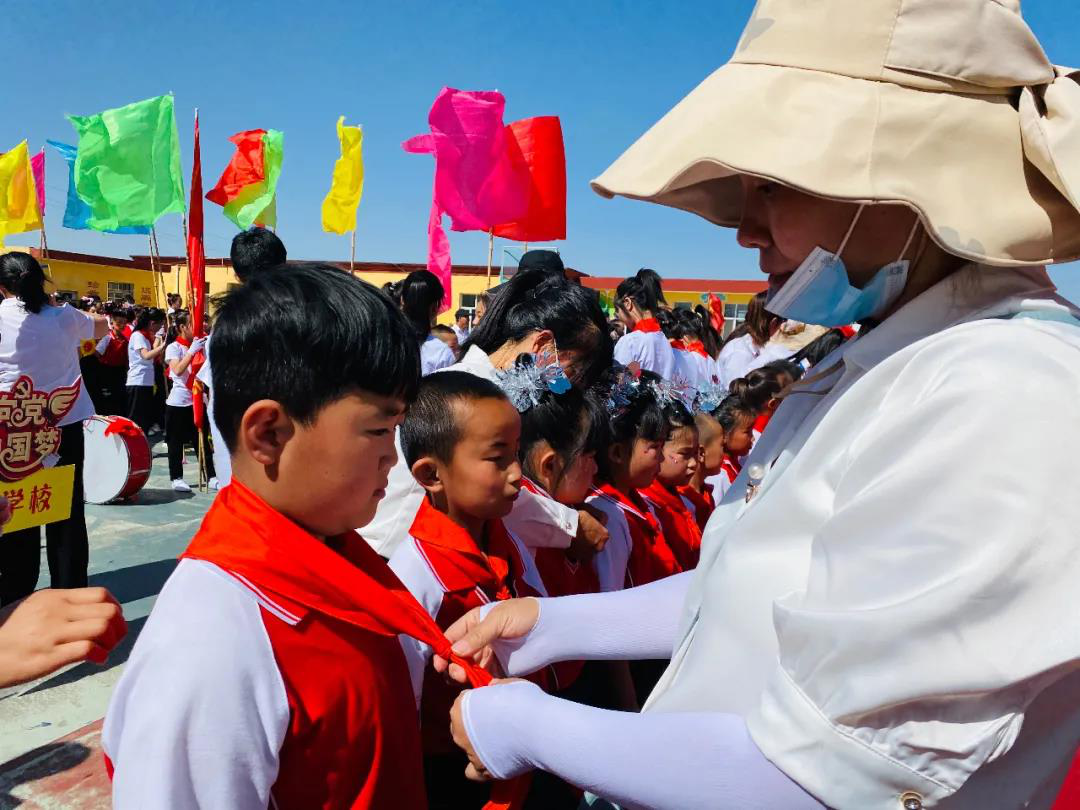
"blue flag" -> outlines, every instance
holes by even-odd
[[[74,169],[77,152],[77,147],[48,139],[47,143],[58,151],[68,164],[69,172],[69,181],[66,206],[63,219],[63,227],[80,230],[89,229],[88,221],[92,213],[90,206],[79,197],[76,189]],[[104,232],[118,234],[149,234],[150,230],[149,226],[123,226],[115,230],[109,230]]]

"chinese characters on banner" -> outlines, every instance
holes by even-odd
[[[60,421],[74,406],[81,387],[81,379],[73,385],[49,392],[37,391],[30,377],[22,376],[9,392],[0,392],[0,491],[10,502],[13,516],[5,530],[13,531],[65,519],[70,515],[74,467],[53,467],[60,448],[61,436]]]
[[[43,469],[18,481],[0,481],[0,493],[8,498],[12,511],[12,518],[4,528],[5,533],[68,519],[70,513],[75,469],[73,465]]]

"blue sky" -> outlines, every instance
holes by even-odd
[[[8,4],[0,24],[8,65],[24,59],[20,80],[4,82],[0,150],[27,139],[34,151],[48,138],[74,140],[63,113],[87,114],[172,90],[175,96],[186,173],[190,170],[192,108],[200,107],[205,188],[212,186],[233,150],[226,137],[239,130],[270,126],[285,132],[285,164],[279,188],[279,230],[293,258],[347,259],[349,239],[321,232],[319,210],[338,149],[334,126],[338,114],[364,126],[367,176],[358,229],[357,259],[423,262],[433,163],[429,157],[403,153],[399,142],[426,130],[427,109],[443,84],[466,89],[499,89],[507,96],[507,120],[552,113],[561,116],[568,155],[569,238],[560,246],[568,263],[593,275],[624,275],[645,264],[670,277],[759,278],[755,253],[737,248],[732,233],[685,213],[626,200],[604,201],[589,190],[588,181],[730,54],[753,4],[750,0],[698,2],[618,2],[614,0],[546,0],[542,2],[318,2],[202,3],[58,2]],[[122,256],[146,251],[145,238],[68,231],[60,226],[66,183],[65,164],[49,149],[47,191],[50,247]],[[1054,62],[1080,65],[1080,5],[1073,0],[1027,0],[1024,12]],[[235,229],[214,204],[206,203],[208,255],[224,255]],[[483,233],[452,234],[453,257],[458,263],[484,263],[487,245]],[[182,253],[179,216],[161,220],[158,233],[163,253]],[[1053,271],[1065,292],[1080,300],[1080,264]],[[9,238],[12,243],[37,244],[34,236]]]

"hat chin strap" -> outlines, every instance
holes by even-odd
[[[1076,144],[1080,142],[1080,72],[1055,66],[1056,78],[1047,85],[1022,87],[1018,106],[1024,155],[1055,187],[1076,210],[1080,212],[1080,161],[1076,154]]]

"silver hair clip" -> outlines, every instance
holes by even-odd
[[[542,353],[537,355],[527,354],[521,355],[510,369],[495,372],[495,382],[504,392],[517,410],[522,413],[539,404],[541,398],[546,391],[559,395],[570,390],[571,384],[557,360],[555,353]]]

